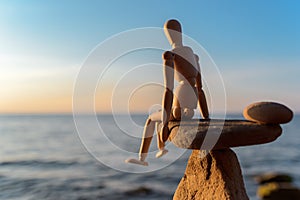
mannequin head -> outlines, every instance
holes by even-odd
[[[174,19],[170,19],[172,20],[168,20],[164,25],[164,31],[167,38],[169,42],[172,46],[173,48],[177,46],[182,46],[182,31],[181,27],[180,22]]]

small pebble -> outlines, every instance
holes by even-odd
[[[293,117],[293,112],[289,108],[284,105],[278,103],[272,102],[259,102],[251,104],[244,109],[243,114],[246,120],[252,121],[264,124],[282,124],[287,123],[291,121]]]

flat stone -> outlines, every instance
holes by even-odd
[[[200,155],[205,153],[199,150],[194,150],[191,155],[188,162],[185,173],[179,184],[175,193],[172,200],[249,200],[248,196],[247,196],[239,163],[237,157],[233,151],[229,149],[224,149],[222,150],[214,150],[210,151],[207,155],[202,158],[201,159]]]
[[[282,124],[287,123],[292,120],[293,116],[293,112],[287,107],[284,105],[278,103],[272,102],[259,102],[251,104],[244,109],[243,114],[245,118],[245,119],[256,122],[260,123],[271,124]]]
[[[169,122],[170,135],[169,138],[176,147],[187,149],[200,149],[204,150],[219,149],[225,149],[231,147],[254,145],[272,142],[278,138],[281,134],[282,130],[279,125],[271,125],[261,124],[244,120],[212,120],[208,121],[202,120],[196,119],[198,120],[180,121],[173,121]]]

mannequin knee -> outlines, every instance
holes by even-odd
[[[146,126],[148,126],[152,121],[150,117],[148,117],[148,119],[146,121]]]

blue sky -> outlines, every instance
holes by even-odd
[[[295,1],[162,1],[0,1],[0,82],[4,88],[1,95],[0,112],[70,112],[73,83],[82,63],[92,49],[101,42],[110,36],[129,29],[145,27],[162,27],[166,19],[175,18],[182,23],[184,33],[196,40],[207,50],[217,65],[223,77],[226,89],[228,110],[232,112],[240,112],[248,104],[254,101],[267,100],[272,100],[284,103],[296,111],[300,112],[300,78],[300,22],[300,2]]]

